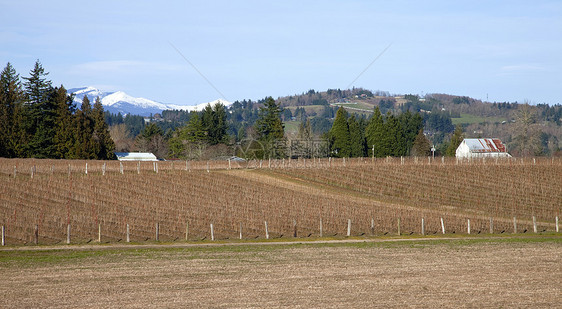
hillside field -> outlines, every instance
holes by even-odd
[[[19,159],[0,159],[0,225],[4,226],[7,245],[65,243],[69,224],[73,243],[96,242],[125,242],[128,225],[131,242],[154,241],[157,233],[160,241],[180,241],[221,240],[302,237],[333,237],[410,234],[443,234],[468,234],[470,224],[471,234],[494,233],[533,233],[535,221],[538,232],[555,230],[555,218],[560,216],[562,205],[562,158],[536,158],[459,162],[455,160],[395,158],[379,159],[325,159],[257,161],[239,163],[223,161],[197,162],[175,161],[141,163],[109,161],[74,161]]]

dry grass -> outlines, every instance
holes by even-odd
[[[134,250],[130,249],[84,251],[11,252],[0,251],[0,269],[5,282],[0,288],[0,307],[13,308],[38,308],[53,307],[76,308],[130,308],[149,307],[168,308],[172,307],[207,308],[211,307],[242,308],[296,307],[313,308],[356,308],[375,307],[392,308],[415,307],[433,308],[438,307],[454,308],[473,307],[509,308],[518,307],[552,308],[561,306],[560,299],[562,284],[560,279],[561,249],[560,238],[536,240],[519,240],[439,241],[320,245],[230,246],[217,248],[159,249]]]

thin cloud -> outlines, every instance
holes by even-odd
[[[532,72],[544,71],[548,70],[544,67],[539,65],[524,64],[520,64],[518,65],[514,65],[502,66],[500,70],[504,73],[509,73]]]

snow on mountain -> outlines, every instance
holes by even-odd
[[[96,97],[100,97],[104,110],[109,111],[112,113],[131,114],[145,116],[149,116],[152,114],[160,113],[165,110],[202,111],[208,103],[212,106],[217,103],[221,103],[227,107],[233,103],[220,99],[207,103],[203,103],[196,105],[184,105],[166,104],[144,98],[139,98],[131,96],[122,91],[112,92],[104,92],[93,87],[82,87],[70,89],[67,92],[75,94],[74,101],[79,108],[85,95],[87,95],[92,105],[95,101]]]

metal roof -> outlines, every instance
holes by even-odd
[[[153,154],[151,153],[131,152],[115,152],[115,154],[120,161],[157,161],[157,157]]]
[[[502,143],[500,139],[488,138],[479,138],[477,139],[464,139],[463,141],[468,147],[471,152],[476,153],[504,152],[506,152],[506,146]]]

